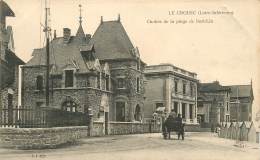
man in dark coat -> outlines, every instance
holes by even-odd
[[[165,128],[164,132],[165,130],[164,134],[165,132],[165,136],[166,138],[168,133],[168,137],[170,140],[170,132],[175,130],[176,122],[175,123],[175,118],[176,114],[173,112],[171,112],[167,118],[164,123],[164,130]]]
[[[180,134],[182,136],[182,140],[184,140],[184,124],[182,122],[181,114],[178,114],[178,117],[176,118],[177,126],[179,127],[178,130],[178,139],[180,139]]]

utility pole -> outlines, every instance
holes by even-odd
[[[49,45],[49,33],[50,29],[48,25],[48,18],[49,8],[47,6],[47,0],[45,0],[45,25],[44,29],[46,41],[46,107],[49,107],[49,65],[50,67],[49,57],[50,53],[48,52],[50,52]]]

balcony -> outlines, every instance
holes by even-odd
[[[155,65],[147,66],[145,69],[145,73],[151,73],[166,72],[170,72],[175,73],[188,77],[195,79],[197,78],[197,74],[177,67],[171,64],[161,64],[159,65]]]

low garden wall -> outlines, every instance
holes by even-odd
[[[81,126],[77,127],[67,127],[45,128],[0,128],[0,147],[10,148],[27,149],[35,149],[52,148],[56,148],[67,143],[72,143],[76,141],[77,139],[86,137],[88,134],[88,127],[86,126]]]
[[[151,133],[160,132],[160,125],[154,124],[145,123],[135,122],[109,122],[109,131],[108,131],[110,135],[130,134],[136,134],[147,133]]]
[[[151,133],[156,133],[161,131],[160,125],[156,124],[143,123],[137,122],[109,122],[108,125],[108,134],[111,135],[117,135],[130,134],[134,134]],[[102,122],[93,122],[93,127],[91,132],[91,136],[103,136],[104,134],[104,123]]]

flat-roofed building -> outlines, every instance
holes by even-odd
[[[144,117],[147,122],[152,119],[154,113],[158,110],[163,109],[167,114],[173,111],[178,114],[181,114],[183,119],[187,124],[192,123],[190,124],[197,123],[197,84],[198,82],[196,73],[185,70],[177,67],[171,64],[161,64],[157,65],[150,65],[145,68],[145,75],[146,79],[145,86],[145,98]]]

